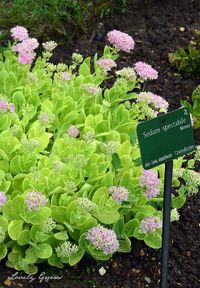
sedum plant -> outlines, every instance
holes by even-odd
[[[162,165],[148,172],[142,169],[139,149],[136,134],[136,127],[139,121],[155,117],[161,112],[167,112],[168,103],[159,96],[149,92],[138,92],[143,81],[157,78],[157,71],[144,62],[137,62],[134,67],[128,67],[118,70],[116,61],[120,50],[130,53],[134,47],[134,40],[129,35],[115,30],[108,33],[109,46],[106,45],[102,56],[95,55],[91,62],[91,57],[85,59],[79,54],[73,54],[70,67],[62,63],[57,65],[51,64],[49,60],[57,43],[51,41],[43,44],[44,50],[42,56],[36,58],[35,50],[39,45],[36,39],[30,38],[25,28],[17,26],[10,31],[15,42],[0,57],[0,192],[0,259],[7,257],[6,265],[17,270],[22,270],[29,274],[37,273],[37,264],[46,261],[49,265],[61,268],[66,264],[76,265],[86,253],[98,260],[108,260],[115,251],[127,253],[131,251],[131,236],[143,241],[152,248],[161,248],[161,237],[164,169]],[[172,221],[179,220],[177,209],[183,206],[187,193],[197,193],[199,181],[194,181],[193,172],[194,162],[190,162],[189,168],[182,170],[183,157],[175,161],[174,187],[175,191],[172,195]],[[111,88],[106,87],[106,80],[110,78],[110,71],[114,67],[117,72]],[[179,179],[186,178],[185,182]]]

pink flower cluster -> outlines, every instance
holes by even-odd
[[[80,135],[80,131],[75,125],[71,125],[68,130],[68,135],[71,137],[75,138],[79,136]]]
[[[128,53],[133,49],[134,49],[135,43],[132,37],[127,34],[117,30],[114,30],[107,33],[107,35],[108,41],[116,47],[114,48],[116,48],[125,52],[129,52]]]
[[[7,112],[11,112],[11,113],[15,111],[15,108],[13,103],[9,104],[6,100],[0,100],[0,112],[4,112],[2,113]]]
[[[0,191],[0,208],[2,208],[6,202],[7,200],[7,198],[5,192]]]
[[[41,207],[45,206],[48,200],[47,199],[42,193],[35,191],[31,191],[33,192],[28,192],[26,198],[26,204],[28,209],[31,210],[35,211],[39,209]]]
[[[119,205],[120,203],[121,205],[122,201],[126,201],[128,198],[128,191],[125,187],[121,186],[111,186],[108,190],[111,195],[111,196],[115,202],[116,201]]]
[[[112,68],[117,67],[117,65],[114,60],[110,59],[100,59],[95,63],[98,65],[106,72],[111,70]]]
[[[29,37],[27,29],[21,26],[17,26],[11,29],[11,34],[12,38],[16,41],[22,41],[28,38]]]
[[[151,80],[157,79],[158,77],[158,73],[154,68],[153,70],[152,66],[146,63],[140,61],[136,63],[135,64],[134,68],[137,73],[142,79],[146,80],[150,79]]]
[[[150,92],[141,92],[138,96],[137,101],[140,102],[145,102],[150,105],[153,109],[160,110],[164,111],[162,112],[167,112],[167,111],[169,104],[169,103],[160,96],[157,95]]]
[[[116,233],[113,230],[109,229],[106,228],[100,225],[98,225],[98,226],[90,228],[86,234],[86,239],[90,241],[96,249],[98,249],[102,250],[105,255],[116,252],[119,248],[119,242],[118,242]]]
[[[158,177],[157,172],[150,170],[143,170],[142,174],[140,178],[140,183],[141,187],[145,188],[146,192],[145,193],[146,197],[150,200],[150,199],[155,197],[159,195],[160,193],[160,180]]]
[[[61,72],[60,75],[61,80],[66,81],[70,81],[71,79],[70,74],[68,72],[64,71],[65,72]]]
[[[11,29],[11,34],[13,38],[17,41],[21,41],[13,47],[13,51],[19,53],[18,58],[18,62],[21,64],[31,64],[35,57],[35,55],[34,51],[39,45],[37,39],[33,38],[29,38],[26,28],[19,26],[17,26]]]
[[[158,229],[162,227],[162,222],[158,216],[150,216],[145,218],[141,221],[140,226],[140,230],[144,233],[151,233]]]

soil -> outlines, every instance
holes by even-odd
[[[102,23],[97,23],[96,27],[92,27],[87,35],[83,35],[72,43],[64,43],[57,47],[53,62],[69,62],[72,52],[77,51],[86,56],[96,53],[101,54],[106,40],[106,33],[111,30],[117,29],[130,34],[134,38],[136,45],[133,53],[129,54],[124,53],[118,62],[119,66],[131,66],[139,60],[149,63],[159,71],[159,76],[158,80],[146,83],[143,89],[157,94],[167,99],[172,110],[180,107],[180,99],[190,100],[192,92],[199,82],[199,78],[187,73],[180,75],[171,67],[168,61],[168,53],[174,51],[179,47],[187,47],[189,41],[194,39],[195,30],[200,29],[199,23],[200,15],[200,0],[146,0],[129,0],[126,13],[122,15],[117,12]],[[13,281],[6,279],[15,273],[15,271],[5,267],[4,263],[0,263],[0,286],[5,287],[44,287],[55,288],[59,287],[68,288],[146,288],[144,287],[155,288],[159,287],[160,269],[160,250],[153,250],[146,246],[143,242],[132,239],[132,252],[128,254],[115,254],[112,259],[106,262],[96,262],[89,258],[85,258],[75,267],[67,267],[63,270],[54,269],[44,266],[40,266],[40,270],[33,281],[17,279]],[[171,239],[169,273],[169,288],[200,288],[200,267],[200,193],[195,196],[188,197],[186,205],[180,211],[180,222],[171,224]],[[63,278],[59,280],[40,281],[41,275],[44,270],[46,275],[59,275]],[[196,130],[195,135],[196,144],[200,146],[200,130]],[[103,266],[106,272],[102,277],[98,270]],[[200,162],[195,166],[200,172]],[[26,276],[20,273],[15,277]]]

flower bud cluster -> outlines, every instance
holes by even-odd
[[[59,258],[60,257],[69,258],[71,255],[77,252],[78,252],[78,246],[68,241],[65,241],[62,245],[55,248],[55,250]]]
[[[68,193],[66,194],[70,193],[73,193],[77,191],[77,187],[75,182],[71,180],[67,180],[69,181],[65,182],[65,187],[64,190]]]
[[[125,68],[124,68],[118,71],[116,71],[116,75],[121,77],[129,81],[131,81],[135,80],[136,76],[136,74],[133,68],[129,67]]]
[[[77,64],[79,64],[83,62],[83,56],[81,54],[77,53],[73,53],[72,56],[72,61]]]
[[[178,221],[179,221],[180,217],[180,214],[179,214],[177,209],[175,208],[171,210],[171,217],[170,215],[171,222]]]
[[[45,221],[42,223],[42,232],[46,233],[50,233],[56,226],[56,222],[54,221],[52,217],[49,218]]]
[[[41,111],[38,117],[38,119],[42,126],[46,126],[52,123],[53,119],[53,116],[50,114],[46,112]]]
[[[120,143],[116,141],[110,141],[106,143],[101,143],[100,148],[102,153],[103,153],[108,156],[110,155],[110,156],[115,153],[117,153],[118,149],[119,149]]]
[[[183,177],[186,183],[188,194],[193,195],[193,194],[197,194],[199,190],[200,184],[200,173],[197,172],[189,169],[186,169],[184,172]]]
[[[92,210],[94,210],[96,206],[95,203],[94,203],[86,197],[79,197],[77,201],[78,202],[78,206],[81,207],[84,211],[90,213],[94,211]]]
[[[35,139],[33,138],[29,140],[27,139],[22,140],[21,144],[24,146],[26,152],[30,153],[34,151],[40,144],[40,141],[37,139]]]

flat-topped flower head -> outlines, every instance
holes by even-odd
[[[57,172],[61,171],[64,167],[64,163],[62,161],[58,160],[54,160],[52,163],[52,165],[53,169]]]
[[[95,133],[93,131],[89,131],[87,132],[83,135],[83,137],[84,141],[89,142],[91,142],[95,140]]]
[[[200,173],[193,170],[187,169],[186,168],[183,174],[183,177],[186,183],[187,189],[189,195],[193,195],[198,193],[200,185]]]
[[[169,105],[169,103],[160,96],[157,95],[150,92],[142,92],[138,95],[137,100],[137,102],[145,103],[149,105],[152,109],[163,112],[167,112]]]
[[[15,111],[15,107],[13,103],[11,103],[9,104],[6,100],[2,99],[1,101],[0,99],[0,113],[11,112],[11,113]]]
[[[48,41],[44,43],[42,43],[43,48],[47,51],[50,52],[51,52],[57,47],[57,43],[54,41]]]
[[[65,182],[65,186],[64,191],[65,189],[66,193],[73,193],[77,191],[77,187],[76,183],[72,180],[69,180]]]
[[[67,70],[68,68],[68,66],[66,64],[62,63],[58,63],[57,66],[57,72],[63,72]]]
[[[107,33],[107,37],[110,44],[114,45],[114,47],[125,52],[131,52],[132,49],[134,49],[135,43],[132,37],[127,34],[117,30],[114,30]]]
[[[5,193],[5,192],[0,191],[0,208],[2,208],[6,202],[7,201],[7,197]]]
[[[13,47],[13,51],[15,52],[22,53],[32,53],[37,47],[38,49],[39,44],[37,40],[38,39],[33,38],[29,38],[24,40],[20,43],[19,43]]]
[[[158,173],[152,170],[143,170],[142,174],[140,178],[140,185],[145,189],[145,193],[146,197],[150,200],[150,199],[155,197],[159,195],[160,193],[160,180],[158,177]]]
[[[33,61],[35,57],[36,56],[31,53],[20,53],[18,56],[18,62],[23,65],[30,64],[32,64]]]
[[[39,44],[37,39],[35,38],[29,38],[25,40],[20,44],[22,44],[25,52],[29,52],[34,50],[38,48]]]
[[[94,203],[86,197],[79,197],[77,200],[78,206],[82,208],[85,211],[89,213],[91,213],[94,209],[96,207],[95,203]]]
[[[151,233],[158,229],[162,227],[162,223],[161,219],[157,216],[150,216],[145,218],[144,218],[140,224],[140,230],[144,233]]]
[[[169,103],[164,99],[160,96],[152,93],[151,92],[152,96],[151,104],[154,106],[152,107],[158,110],[162,110],[163,112],[167,112],[168,106],[169,108]]]
[[[49,233],[56,227],[56,223],[51,216],[50,218],[49,218],[45,221],[42,223],[42,231],[45,233]]]
[[[37,39],[33,38],[28,38],[19,43],[12,48],[12,50],[19,53],[18,58],[18,62],[23,65],[28,64],[32,64],[33,61],[35,57],[35,53],[33,52],[39,45]]]
[[[68,157],[68,163],[73,166],[77,168],[75,169],[81,169],[87,164],[87,160],[85,155],[82,153],[75,153],[77,154],[73,154]]]
[[[119,249],[119,241],[117,240],[117,236],[115,232],[113,230],[109,229],[106,228],[100,225],[97,226],[92,228],[91,228],[87,231],[86,235],[86,239],[89,240],[96,249],[102,250],[102,251],[105,255],[109,254],[113,254],[115,252]]]
[[[38,119],[41,125],[43,126],[50,125],[48,124],[52,123],[53,119],[53,116],[50,114],[46,112],[41,111],[38,117]]]
[[[28,38],[29,37],[27,29],[24,27],[20,26],[16,25],[18,26],[12,28],[11,31],[11,35],[14,40],[18,41],[22,41]]]
[[[153,80],[158,78],[158,73],[154,68],[153,70],[152,66],[146,63],[140,61],[134,64],[136,65],[134,66],[135,70],[140,77],[145,80],[149,80],[147,79]]]
[[[118,75],[127,80],[131,81],[135,80],[136,76],[136,74],[133,68],[129,67],[125,68],[124,68],[118,71],[116,71],[116,75]]]
[[[120,143],[116,141],[109,141],[105,143],[101,143],[100,148],[103,153],[108,156],[114,154],[115,152],[116,154],[119,148],[120,144]]]
[[[57,252],[58,257],[62,257],[67,258],[71,256],[73,254],[77,252],[78,252],[78,246],[68,241],[65,241],[62,245],[55,248],[56,254]]]
[[[106,72],[111,70],[112,68],[117,67],[117,65],[115,61],[111,59],[100,59],[95,63],[98,65]]]
[[[59,75],[61,80],[66,81],[70,81],[71,79],[71,77],[69,73],[65,71],[63,73],[62,71]]]
[[[86,83],[88,84],[84,84],[81,86],[83,90],[94,96],[95,96],[100,92],[100,88],[94,84],[90,83]]]
[[[24,147],[24,150],[29,153],[31,153],[40,145],[40,141],[37,139],[33,138],[29,140],[27,139],[23,139],[21,142],[21,143]]]
[[[73,53],[72,56],[72,61],[76,63],[77,64],[79,64],[83,62],[83,56],[81,54],[77,53]]]
[[[112,199],[115,201],[119,204],[123,203],[122,202],[127,200],[128,198],[128,191],[125,187],[121,186],[111,186],[108,190],[111,195]]]
[[[17,134],[21,131],[21,127],[19,125],[15,124],[11,127],[10,128],[10,132],[11,132],[13,136],[17,136]]]
[[[170,216],[170,220],[171,222],[178,221],[179,221],[180,217],[180,215],[177,209],[178,208],[175,208],[171,210]]]
[[[40,208],[46,205],[47,201],[48,201],[46,197],[40,192],[36,191],[31,191],[33,192],[28,192],[26,198],[26,204],[28,209],[33,211],[37,211]]]
[[[71,125],[68,129],[68,135],[71,137],[75,138],[79,136],[80,135],[80,131],[75,125]]]
[[[185,170],[184,168],[176,168],[174,169],[173,170],[173,177],[176,178],[182,178],[183,176],[183,174]]]

